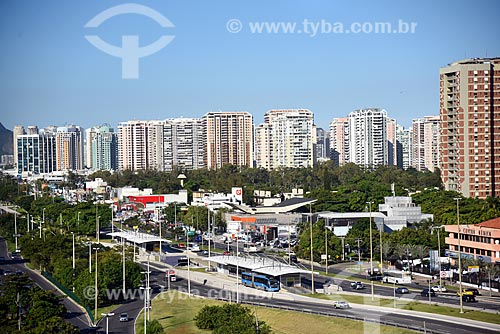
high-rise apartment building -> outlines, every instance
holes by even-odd
[[[198,118],[177,118],[165,120],[163,127],[163,140],[164,144],[163,157],[163,167],[165,171],[171,171],[177,168],[181,170],[192,170],[205,167],[204,166],[203,135],[204,134],[202,120]]]
[[[87,156],[87,166],[93,170],[114,170],[118,169],[118,137],[113,128],[108,124],[104,124],[104,125],[93,127],[86,130]]]
[[[440,118],[441,122],[440,145],[440,166],[442,179],[446,189],[460,192],[467,197],[473,197],[484,198],[488,196],[498,197],[500,193],[500,58],[477,58],[458,61],[440,69]]]
[[[23,126],[14,126],[13,131],[13,150],[14,162],[14,166],[17,167],[17,160],[18,156],[17,151],[18,153],[17,146],[17,137],[25,134],[25,130]]]
[[[256,161],[258,167],[273,169],[281,167],[288,167],[292,168],[301,167],[313,167],[316,155],[315,151],[317,142],[316,131],[314,124],[314,115],[310,110],[304,109],[281,109],[279,110],[269,110],[264,116],[264,124],[257,127],[256,134],[257,157]]]
[[[55,133],[51,131],[46,132],[42,130],[39,134],[23,135],[18,135],[16,139],[17,143],[16,145],[17,149],[15,153],[18,162],[17,166],[18,174],[20,175],[32,173],[33,174],[49,173],[57,170],[56,151],[56,140]]]
[[[349,115],[349,162],[364,166],[388,165],[389,160],[388,136],[387,127],[387,116],[386,111],[376,108],[362,109],[353,111]]]
[[[400,147],[401,157],[401,162],[398,161],[398,166],[403,169],[406,170],[412,166],[412,150],[413,152],[412,128],[404,129],[404,127],[400,126],[397,131],[397,140]]]
[[[148,133],[149,122],[147,121],[131,120],[133,121],[122,122],[118,124],[118,162],[119,170],[129,170],[133,171],[144,170],[149,169],[147,153]]]
[[[388,157],[387,165],[401,165],[402,163],[401,148],[397,141],[397,132],[399,127],[395,119],[387,118],[387,133],[388,149],[387,153]]]
[[[316,155],[315,160],[317,161],[321,161],[330,160],[330,143],[329,132],[321,128],[316,128],[316,139],[317,137],[316,146]]]
[[[271,144],[271,124],[267,123],[263,123],[255,127],[255,159],[256,167],[263,168],[269,171],[272,167],[271,153],[272,149]]]
[[[335,165],[340,166],[346,164],[349,160],[349,120],[348,116],[343,118],[337,118],[333,119],[329,126],[330,130],[330,157],[333,161]]]
[[[66,170],[80,170],[84,168],[84,135],[83,130],[80,126],[70,125],[69,126],[57,127],[55,136],[56,138],[56,152],[57,170],[63,171]]]
[[[247,112],[209,112],[203,116],[202,121],[205,132],[204,137],[204,164],[209,169],[217,169],[226,164],[253,167],[253,116]]]
[[[412,157],[412,167],[413,167],[420,171],[425,171],[427,170],[432,172],[439,167],[439,158],[440,116],[427,116],[419,119],[414,119],[412,122],[412,142],[413,146]]]

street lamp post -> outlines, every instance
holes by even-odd
[[[15,212],[14,215],[15,231],[14,230],[15,244],[15,249],[17,252],[18,248],[18,241],[17,224],[17,212]]]
[[[89,273],[91,273],[92,269],[91,270],[92,266],[92,257],[91,259],[92,253],[92,241],[91,243],[90,238],[87,238],[89,249]]]
[[[328,273],[328,245],[327,230],[327,226],[325,221],[325,271],[327,275]]]
[[[211,225],[210,220],[210,210],[207,205],[207,228],[208,254],[208,269],[210,272],[211,264],[211,260],[210,262],[211,254],[211,245],[210,230]],[[214,245],[215,247],[215,244]]]
[[[236,303],[239,304],[239,254],[239,240],[238,236],[239,232],[239,228],[238,230],[238,234],[236,236]]]
[[[369,221],[370,243],[370,276],[374,275],[373,274],[373,247],[372,228],[372,211],[371,206],[374,202],[370,201],[366,203],[369,204],[369,208],[370,216]],[[373,277],[370,278],[371,286],[371,296],[372,302],[374,299],[374,290]]]
[[[123,295],[125,299],[126,278],[125,275],[126,275],[125,266],[125,239],[122,235],[122,283]]]
[[[187,228],[186,229],[186,242],[187,246],[186,250],[187,260],[188,278],[188,296],[191,296],[191,286],[190,271],[190,267],[189,246],[189,236]]]
[[[106,334],[110,333],[109,332],[109,317],[114,316],[114,313],[110,312],[111,313],[102,313],[101,315],[104,317],[106,317]]]
[[[112,240],[114,240],[114,221],[113,223],[114,215],[114,208],[112,203],[111,208],[111,220],[112,236]]]
[[[71,232],[72,236],[72,267],[74,271],[75,268],[75,239],[74,232]]]
[[[94,321],[96,322],[97,318],[98,298],[98,252],[99,248],[97,247],[93,248],[95,251],[95,284],[94,288],[95,294],[94,298],[95,300],[95,317]]]
[[[100,216],[97,216],[96,219],[96,235],[97,243],[100,243],[100,231],[99,222]]]
[[[311,293],[313,294],[315,293],[314,284],[314,276],[313,257],[313,233],[312,228],[313,230],[312,221],[312,203],[310,203],[310,212],[309,216],[310,224],[310,256],[311,276]]]
[[[461,198],[454,198],[455,201],[456,199],[457,215],[458,236],[458,254],[459,274],[459,285],[460,305],[460,313],[464,313],[463,308],[463,300],[462,281],[462,275],[461,254],[461,243],[460,238],[461,240],[460,230],[459,209],[459,200],[461,200]]]
[[[147,288],[145,287],[140,287],[141,290],[144,290],[144,304],[143,308],[144,316],[144,334],[148,333],[147,332],[147,322],[146,311],[147,307],[146,300]]]
[[[78,212],[77,215],[77,233],[79,237],[79,228],[80,214],[82,212]]]

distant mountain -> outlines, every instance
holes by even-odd
[[[12,155],[13,153],[13,132],[10,130],[5,128],[1,122],[0,123],[0,155]]]

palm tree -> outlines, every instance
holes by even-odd
[[[491,284],[491,280],[492,276],[494,278],[500,274],[500,268],[498,267],[494,264],[489,263],[486,267],[485,271],[488,275],[488,280],[489,294],[491,298],[492,293]]]

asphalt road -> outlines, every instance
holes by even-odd
[[[351,309],[334,309],[331,305],[312,302],[279,300],[267,297],[266,298],[247,295],[241,295],[242,301],[246,301],[269,307],[282,307],[290,310],[305,311],[327,315],[357,319],[361,319],[366,322],[370,322],[394,324],[416,328],[424,329],[438,333],[468,334],[471,333],[497,333],[497,331],[491,329],[468,325],[462,322],[449,322],[437,319],[430,316],[425,318],[375,310],[368,310],[363,308],[363,306],[356,306]],[[115,310],[115,315],[109,319],[109,333],[120,333],[133,334],[133,324],[135,319],[143,307],[143,300],[139,298],[121,306]],[[202,296],[218,294],[228,296],[219,290],[206,285],[191,282],[191,289]],[[164,272],[153,269],[150,278],[152,286],[164,285]],[[181,279],[171,283],[171,288],[187,291],[187,281]],[[129,322],[119,322],[119,314],[123,312],[127,312],[130,318]],[[104,333],[105,326],[103,320],[101,332]],[[137,321],[141,324],[143,320],[142,315]],[[234,301],[235,296],[231,297]]]
[[[32,271],[25,266],[24,260],[16,259],[12,259],[8,253],[5,239],[0,236],[0,256],[4,256],[6,260],[5,263],[0,265],[0,268],[4,270],[11,270],[12,272],[21,271],[29,277],[41,288],[50,291],[59,296],[63,295],[43,278],[36,273]],[[89,324],[86,316],[76,304],[69,298],[66,297],[61,299],[61,304],[64,305],[67,311],[65,315],[65,319],[72,324],[78,327],[82,332],[86,332],[89,328]]]

